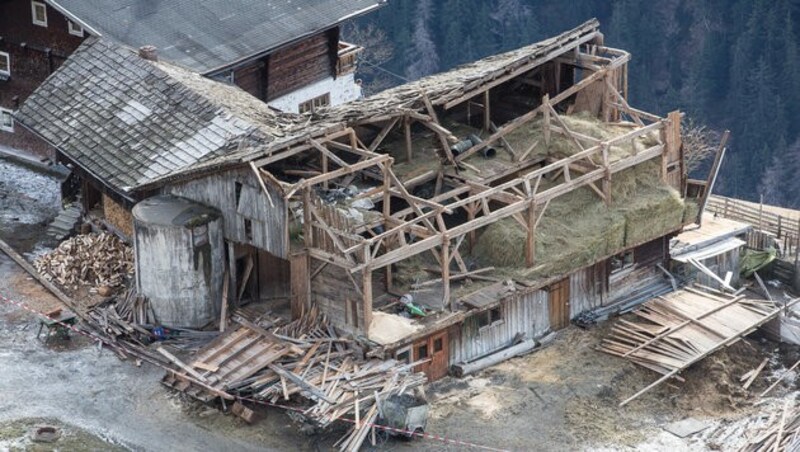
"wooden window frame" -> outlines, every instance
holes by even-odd
[[[5,108],[0,108],[0,130],[5,132],[14,133],[14,124],[13,111]],[[7,115],[10,120],[10,126],[5,126],[3,118]]]
[[[33,0],[31,1],[32,23],[35,25],[44,27],[48,27],[47,7],[45,3]],[[43,14],[43,20],[37,19],[37,7],[41,7]]]
[[[304,113],[313,112],[317,111],[317,109],[331,105],[330,92],[312,98],[298,104],[298,111],[300,114]]]
[[[6,52],[0,52],[0,59],[4,59],[6,62],[7,70],[4,70],[0,69],[0,77],[7,79],[11,76],[11,71],[10,54]]]
[[[412,347],[413,346],[409,345],[399,349],[395,352],[394,356],[397,361],[404,362],[410,365],[413,361],[413,352]],[[399,356],[407,352],[407,358],[404,359]]]
[[[502,315],[502,311],[500,305],[495,307],[487,310],[477,314],[478,318],[478,327],[479,331],[493,327],[502,324],[504,321]]]
[[[75,36],[80,37],[84,37],[85,35],[83,26],[74,22],[73,21],[68,19],[67,21],[68,25],[68,30],[69,34]]]
[[[623,273],[628,270],[635,266],[636,263],[634,249],[630,249],[611,257],[609,264],[611,266],[610,275],[615,275]],[[622,264],[619,268],[613,269],[613,261],[616,259],[620,260]]]

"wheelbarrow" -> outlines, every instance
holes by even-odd
[[[404,394],[400,395],[393,395],[379,402],[379,413],[377,425],[389,427],[377,429],[379,435],[384,440],[390,436],[403,437],[409,439],[419,436],[425,432],[429,410],[429,404],[424,398],[409,394]]]

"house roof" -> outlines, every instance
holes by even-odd
[[[384,0],[181,0],[159,1],[137,0],[47,0],[52,6],[95,33],[134,48],[149,45],[156,45],[162,58],[203,74],[211,73],[275,49],[309,35],[332,27],[348,19],[369,12],[383,5]]]
[[[177,173],[186,173],[234,150],[275,143],[291,135],[306,120],[302,116],[276,112],[262,102],[236,87],[217,82],[168,63],[145,60],[131,50],[102,39],[90,38],[50,77],[32,94],[15,115],[23,125],[39,134],[84,169],[123,195]]]

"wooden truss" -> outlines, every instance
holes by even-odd
[[[611,203],[611,186],[614,174],[660,156],[665,169],[668,156],[680,145],[678,114],[666,119],[632,108],[625,99],[627,85],[624,68],[630,57],[625,51],[592,45],[588,54],[576,49],[569,63],[586,65],[595,72],[552,97],[545,95],[539,106],[500,127],[494,126],[489,115],[488,87],[472,96],[482,97],[486,112],[485,127],[492,132],[488,138],[456,156],[450,150],[451,144],[459,140],[441,124],[433,104],[423,92],[420,109],[400,108],[394,114],[372,118],[353,125],[379,125],[377,135],[365,144],[351,127],[318,139],[308,139],[257,161],[252,166],[261,181],[277,186],[285,197],[302,201],[305,245],[310,257],[322,263],[311,275],[318,273],[325,264],[343,268],[363,298],[365,316],[370,316],[372,309],[372,271],[385,269],[387,286],[392,286],[392,265],[421,253],[432,252],[440,266],[444,303],[449,303],[451,267],[454,260],[461,274],[468,272],[459,250],[466,238],[473,244],[475,231],[505,218],[512,217],[521,224],[526,232],[525,253],[527,266],[535,265],[536,229],[552,199],[583,187],[591,188],[606,204]],[[448,186],[456,187],[442,193],[443,171],[433,171],[403,182],[392,171],[393,158],[376,151],[393,129],[402,128],[408,160],[413,158],[411,123],[416,122],[434,132],[440,144],[442,167],[462,165],[467,157],[495,143],[500,143],[516,162],[525,160],[539,143],[524,150],[513,150],[504,137],[512,131],[535,120],[540,114],[542,118],[543,140],[548,145],[552,133],[564,135],[575,147],[575,154],[565,158],[549,157],[543,167],[518,174],[510,180],[494,185],[450,177]],[[604,141],[572,131],[554,107],[598,81],[605,88],[604,115],[611,119],[630,118],[631,130],[623,135]],[[312,187],[338,181],[340,186],[348,186],[359,173],[380,182],[375,188],[358,195],[382,202],[378,219],[356,224],[316,198]],[[297,173],[308,177],[291,184],[278,180],[265,167],[304,153],[317,153],[320,170]],[[408,192],[414,184],[437,179],[435,196],[426,200]],[[649,134],[658,136],[657,144],[643,150],[636,148],[634,141]],[[467,220],[457,225],[447,225],[444,215],[465,212]],[[608,153],[612,146],[630,150],[629,154],[612,161]],[[393,199],[403,200],[407,207],[395,211],[391,208]]]

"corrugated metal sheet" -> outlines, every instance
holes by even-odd
[[[275,256],[287,259],[288,247],[286,232],[287,209],[281,194],[272,187],[267,185],[272,201],[272,205],[260,187],[253,173],[249,170],[234,170],[168,187],[167,192],[190,199],[218,209],[222,212],[224,220],[224,238],[242,244],[248,244],[269,252]],[[251,237],[248,237],[245,226],[245,220],[251,220]],[[238,205],[236,201],[236,182],[242,185]]]
[[[485,311],[476,314],[466,319],[450,336],[450,363],[469,361],[510,345],[516,333],[525,333],[526,337],[531,338],[539,337],[549,330],[548,296],[547,291],[537,290],[530,292],[518,292],[503,300],[500,307],[502,321],[479,328],[479,316],[487,316]]]

